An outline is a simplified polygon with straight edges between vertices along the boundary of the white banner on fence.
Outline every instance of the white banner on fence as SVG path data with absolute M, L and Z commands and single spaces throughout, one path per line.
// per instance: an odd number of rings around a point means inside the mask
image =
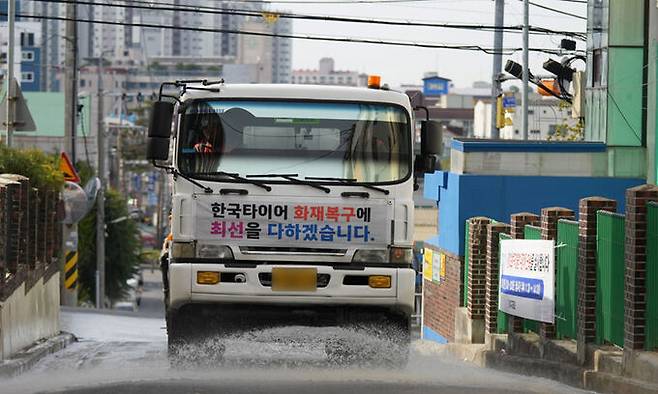
M 550 240 L 502 240 L 500 246 L 499 306 L 499 310 L 518 317 L 550 323 L 554 323 L 555 288 L 555 242 Z

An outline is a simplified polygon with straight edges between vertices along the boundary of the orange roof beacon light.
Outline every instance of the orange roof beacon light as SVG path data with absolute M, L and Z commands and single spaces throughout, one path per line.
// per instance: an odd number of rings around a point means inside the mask
M 367 84 L 368 88 L 375 89 L 379 89 L 381 85 L 381 76 L 377 75 L 369 75 L 368 78 L 368 82 Z

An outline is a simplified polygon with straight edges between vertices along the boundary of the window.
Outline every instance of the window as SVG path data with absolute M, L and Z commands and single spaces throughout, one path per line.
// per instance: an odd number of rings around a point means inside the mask
M 22 61 L 33 61 L 34 59 L 34 51 L 22 51 L 21 53 L 21 57 Z
M 86 81 L 85 79 L 81 79 L 80 82 L 80 87 L 85 87 L 86 85 Z
M 32 72 L 22 72 L 21 75 L 21 81 L 24 82 L 33 82 L 34 80 L 34 73 Z
M 221 170 L 239 175 L 296 172 L 302 180 L 305 176 L 353 178 L 360 182 L 399 182 L 411 174 L 411 151 L 409 122 L 405 111 L 393 105 L 311 102 L 253 101 L 198 101 L 187 107 L 181 126 L 179 144 L 179 163 L 181 171 L 203 177 Z

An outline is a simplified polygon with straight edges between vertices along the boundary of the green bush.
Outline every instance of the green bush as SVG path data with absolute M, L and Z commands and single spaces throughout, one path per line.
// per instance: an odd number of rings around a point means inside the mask
M 130 219 L 125 220 L 115 223 L 110 223 L 115 219 L 128 216 L 128 209 L 126 201 L 119 193 L 113 190 L 108 190 L 105 194 L 105 217 L 107 225 L 106 233 L 105 254 L 106 295 L 111 302 L 121 300 L 126 294 L 128 287 L 126 282 L 137 270 L 140 263 L 141 244 L 136 223 Z M 95 303 L 96 242 L 96 206 L 78 223 L 79 243 L 78 247 L 79 253 L 78 267 L 80 279 L 79 302 L 87 301 Z
M 38 149 L 15 149 L 9 148 L 5 145 L 0 144 L 0 173 L 10 173 L 22 175 L 28 177 L 32 186 L 41 190 L 60 191 L 64 182 L 63 174 L 59 170 L 59 155 L 49 155 Z

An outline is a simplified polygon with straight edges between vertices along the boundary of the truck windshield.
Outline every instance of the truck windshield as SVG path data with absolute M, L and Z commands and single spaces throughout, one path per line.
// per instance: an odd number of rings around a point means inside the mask
M 410 122 L 404 109 L 393 105 L 382 104 L 257 101 L 194 101 L 185 110 L 181 124 L 178 146 L 178 164 L 182 173 L 201 176 L 221 171 L 244 176 L 251 174 L 286 173 L 294 172 L 301 177 L 347 178 L 366 183 L 388 183 L 407 179 L 411 170 Z

